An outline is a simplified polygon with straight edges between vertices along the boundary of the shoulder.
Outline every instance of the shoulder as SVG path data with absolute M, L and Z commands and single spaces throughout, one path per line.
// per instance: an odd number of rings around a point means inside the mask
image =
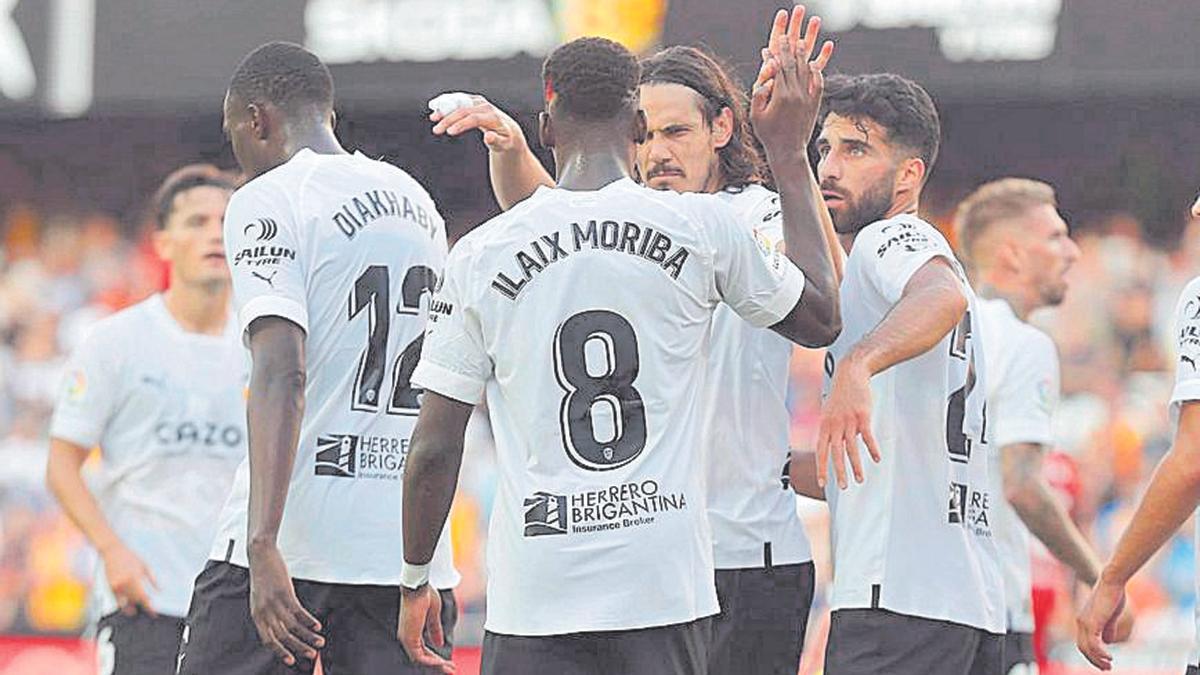
M 856 237 L 855 248 L 859 248 L 861 244 L 867 244 L 863 253 L 870 253 L 881 259 L 894 251 L 914 252 L 941 247 L 948 248 L 948 243 L 935 226 L 920 218 L 906 213 L 894 217 L 878 221 L 862 229 Z
M 414 197 L 433 203 L 433 198 L 426 188 L 420 182 L 404 169 L 384 159 L 374 159 L 362 154 L 357 154 L 353 156 L 360 160 L 372 171 L 376 172 L 384 179 L 392 182 Z
M 83 351 L 102 349 L 107 353 L 114 355 L 131 346 L 138 344 L 141 340 L 135 340 L 135 336 L 145 336 L 149 328 L 148 323 L 154 320 L 153 309 L 155 304 L 161 302 L 160 297 L 156 294 L 142 301 L 97 320 L 87 329 L 79 343 L 79 349 Z

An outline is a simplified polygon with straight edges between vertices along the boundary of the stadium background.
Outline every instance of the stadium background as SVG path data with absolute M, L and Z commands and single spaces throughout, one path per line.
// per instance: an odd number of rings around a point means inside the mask
M 644 52 L 662 44 L 703 42 L 750 76 L 776 1 L 760 0 L 405 0 L 1 0 L 0 10 L 0 572 L 0 673 L 81 672 L 76 637 L 86 624 L 84 601 L 95 556 L 55 508 L 42 483 L 47 425 L 64 358 L 91 321 L 160 289 L 166 274 L 148 246 L 144 201 L 165 173 L 187 161 L 234 165 L 220 132 L 220 104 L 227 78 L 242 55 L 266 39 L 303 42 L 330 62 L 338 89 L 339 132 L 348 145 L 398 163 L 430 188 L 455 236 L 497 211 L 487 186 L 485 152 L 477 138 L 436 140 L 428 132 L 423 102 L 443 90 L 479 91 L 508 109 L 530 130 L 539 103 L 539 61 L 556 43 L 583 34 L 606 34 Z M 939 102 L 944 130 L 942 153 L 922 206 L 926 216 L 944 228 L 956 201 L 984 179 L 1021 174 L 1053 182 L 1083 252 L 1066 305 L 1036 318 L 1057 340 L 1062 357 L 1064 393 L 1057 458 L 1048 467 L 1076 516 L 1104 547 L 1111 545 L 1167 443 L 1171 308 L 1185 281 L 1200 272 L 1200 222 L 1188 222 L 1185 211 L 1199 185 L 1200 43 L 1194 40 L 1200 5 L 1192 0 L 1153 0 L 1136 5 L 1115 0 L 812 0 L 838 42 L 834 71 L 894 70 L 922 82 Z M 1179 673 L 1192 633 L 1194 543 L 1185 529 L 1134 583 L 1131 596 L 1141 615 L 1135 642 L 1119 652 L 1117 673 Z M 486 443 L 472 444 L 452 517 L 458 562 L 464 574 L 460 644 L 478 644 L 483 606 L 483 546 L 495 470 Z M 1041 561 L 1038 580 L 1058 597 L 1052 627 L 1059 672 L 1084 672 L 1071 643 L 1071 588 L 1056 563 Z M 819 357 L 798 351 L 793 364 L 793 441 L 802 446 L 811 441 L 817 413 Z M 829 574 L 823 505 L 802 504 L 822 578 Z

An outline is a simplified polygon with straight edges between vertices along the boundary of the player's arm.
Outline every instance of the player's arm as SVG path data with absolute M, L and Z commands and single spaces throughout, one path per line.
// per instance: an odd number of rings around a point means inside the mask
M 1091 586 L 1098 580 L 1101 563 L 1061 502 L 1055 496 L 1042 471 L 1044 446 L 1036 443 L 1014 443 L 1001 448 L 1002 477 L 1005 497 L 1031 533 L 1040 540 L 1055 557 L 1070 568 L 1081 582 Z
M 823 217 L 828 218 L 826 207 L 814 185 L 815 181 L 807 153 L 807 144 L 813 130 L 823 94 L 823 70 L 833 51 L 832 43 L 827 42 L 813 60 L 820 23 L 816 16 L 810 20 L 807 31 L 802 31 L 804 9 L 798 8 L 789 16 L 782 10 L 776 17 L 769 40 L 773 60 L 767 64 L 771 74 L 755 89 L 751 106 L 751 117 L 756 132 L 763 143 L 780 198 L 785 247 L 788 257 L 805 275 L 804 299 L 773 329 L 793 341 L 806 346 L 826 346 L 835 340 L 841 329 L 838 289 L 839 280 L 832 254 L 837 242 L 828 240 Z
M 838 486 L 844 489 L 847 485 L 844 456 L 849 458 L 855 480 L 861 483 L 864 478 L 856 440 L 861 435 L 873 460 L 880 461 L 879 451 L 871 431 L 870 413 L 871 409 L 870 377 L 889 368 L 926 352 L 943 339 L 961 320 L 969 305 L 962 281 L 946 259 L 940 256 L 930 258 L 909 278 L 898 300 L 880 323 L 849 351 L 836 366 L 828 397 L 823 407 L 817 449 L 818 480 L 824 484 L 828 459 L 832 455 Z
M 1179 529 L 1200 504 L 1200 401 L 1182 403 L 1177 431 L 1173 444 L 1155 471 L 1142 499 L 1119 541 L 1109 562 L 1102 568 L 1099 579 L 1078 618 L 1077 647 L 1091 663 L 1102 670 L 1111 670 L 1112 656 L 1103 646 L 1103 642 L 1113 642 L 1116 620 L 1125 603 L 1124 590 L 1127 583 Z
M 815 454 L 812 450 L 805 450 L 791 449 L 788 465 L 788 476 L 790 486 L 797 494 L 818 500 L 825 501 L 826 495 L 818 478 Z
M 446 113 L 436 110 L 429 117 L 435 124 L 432 130 L 435 135 L 457 136 L 472 130 L 479 130 L 489 151 L 489 174 L 494 194 L 501 209 L 506 210 L 530 196 L 540 186 L 554 187 L 555 182 L 530 148 L 522 128 L 512 117 L 480 95 L 470 95 L 471 104 Z
M 158 588 L 152 573 L 135 553 L 126 546 L 113 529 L 82 476 L 82 468 L 89 453 L 88 448 L 61 438 L 51 437 L 46 472 L 46 483 L 65 514 L 76 525 L 99 554 L 103 562 L 107 580 L 122 612 L 130 616 L 140 609 L 152 617 L 156 614 L 143 583 Z
M 255 320 L 248 326 L 249 346 L 253 364 L 250 378 L 247 411 L 250 479 L 247 550 L 251 572 L 251 610 L 263 641 L 288 665 L 296 664 L 296 654 L 312 660 L 323 643 L 319 623 L 298 601 L 277 541 L 288 493 L 305 405 L 305 333 L 298 325 L 282 317 L 266 316 Z

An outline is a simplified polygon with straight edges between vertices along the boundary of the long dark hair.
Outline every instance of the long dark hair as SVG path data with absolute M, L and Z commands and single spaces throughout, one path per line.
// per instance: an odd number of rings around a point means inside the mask
M 678 84 L 695 91 L 703 102 L 704 119 L 710 125 L 725 107 L 732 111 L 732 134 L 728 143 L 718 151 L 723 188 L 739 188 L 751 184 L 769 183 L 769 171 L 754 138 L 748 117 L 749 102 L 746 94 L 731 72 L 713 55 L 699 48 L 690 46 L 672 46 L 642 60 L 641 84 Z

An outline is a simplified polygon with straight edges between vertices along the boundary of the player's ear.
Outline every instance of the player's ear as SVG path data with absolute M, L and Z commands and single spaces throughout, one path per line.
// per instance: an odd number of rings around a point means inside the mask
M 733 133 L 733 113 L 730 108 L 724 107 L 718 115 L 712 120 L 712 129 L 714 144 L 714 148 L 719 149 L 725 147 L 731 140 Z
M 634 123 L 633 135 L 635 143 L 640 145 L 646 141 L 648 133 L 648 121 L 644 110 L 639 108 L 636 112 Z
M 543 148 L 550 149 L 554 149 L 554 134 L 551 116 L 544 111 L 539 113 L 538 121 L 539 121 L 538 133 L 539 143 Z
M 252 103 L 247 105 L 247 113 L 250 125 L 256 140 L 266 140 L 270 134 L 271 122 L 265 106 L 258 104 Z
M 918 194 L 923 184 L 927 169 L 924 161 L 918 157 L 910 157 L 903 160 L 897 172 L 895 183 L 895 194 Z
M 170 239 L 164 227 L 159 226 L 155 229 L 151 235 L 151 239 L 152 245 L 156 254 L 161 260 L 165 261 L 169 260 Z

